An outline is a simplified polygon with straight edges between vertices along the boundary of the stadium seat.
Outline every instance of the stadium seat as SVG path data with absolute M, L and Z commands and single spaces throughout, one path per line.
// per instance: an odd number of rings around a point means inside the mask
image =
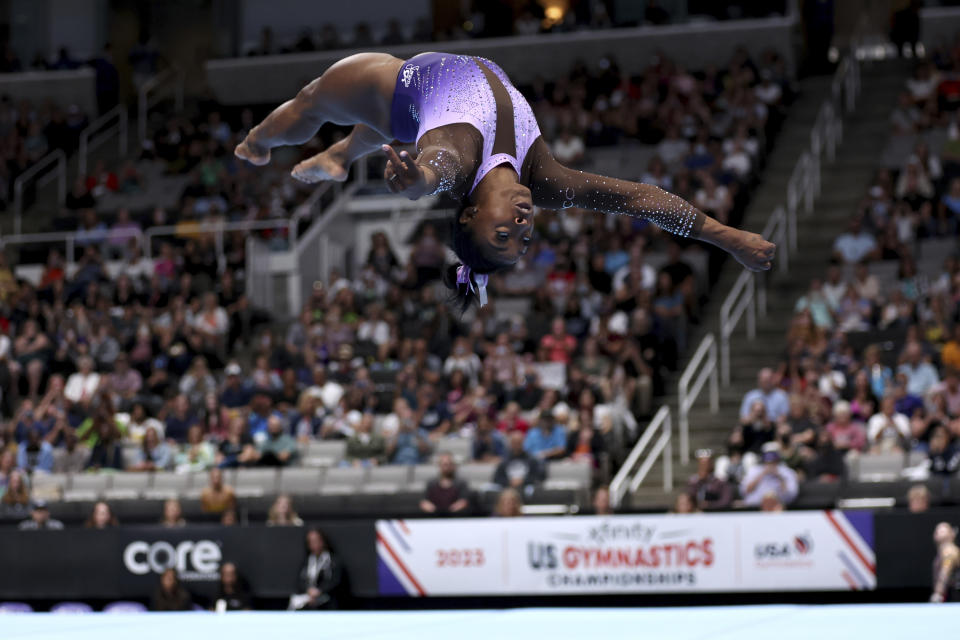
M 190 476 L 186 474 L 179 474 L 168 472 L 158 472 L 153 474 L 152 482 L 149 488 L 144 491 L 144 496 L 153 499 L 165 499 L 178 497 L 184 493 L 189 486 Z
M 383 493 L 395 493 L 407 486 L 411 474 L 411 470 L 410 466 L 404 465 L 387 465 L 389 466 L 376 467 L 372 468 L 362 489 L 363 492 L 372 494 Z
M 136 464 L 142 447 L 138 445 L 124 445 L 123 447 L 122 456 L 124 467 L 129 468 Z
M 140 602 L 130 601 L 116 601 L 108 604 L 103 608 L 103 613 L 121 613 L 125 614 L 132 613 L 146 613 L 148 610 L 146 606 Z
M 102 473 L 94 474 L 73 474 L 69 489 L 64 492 L 64 499 L 70 501 L 94 501 L 100 499 L 107 488 L 110 480 L 110 476 Z
M 893 481 L 899 478 L 905 464 L 905 453 L 890 453 L 888 454 L 870 454 L 857 456 L 848 461 L 849 470 L 852 479 L 861 482 Z
M 320 493 L 326 495 L 332 495 L 356 493 L 367 476 L 368 469 L 363 467 L 338 467 L 329 469 L 325 475 L 323 485 L 321 486 Z
M 235 489 L 237 497 L 255 497 L 275 492 L 277 487 L 277 468 L 256 468 L 246 469 L 242 468 L 237 470 Z
M 412 478 L 408 484 L 407 490 L 411 492 L 421 492 L 425 490 L 427 483 L 438 475 L 438 470 L 436 465 L 432 464 L 418 465 L 413 467 L 412 474 Z
M 283 493 L 296 494 L 306 494 L 315 493 L 319 490 L 323 474 L 323 469 L 317 468 L 304 468 L 287 468 L 281 469 L 280 476 L 280 490 Z
M 48 474 L 36 472 L 31 478 L 32 494 L 34 498 L 53 500 L 59 500 L 63 495 L 65 489 L 69 482 L 69 476 L 65 474 Z
M 19 613 L 32 613 L 33 609 L 29 604 L 21 602 L 0 602 L 0 614 Z
M 451 453 L 458 464 L 468 461 L 472 459 L 473 445 L 472 439 L 468 438 L 453 437 L 449 437 L 444 439 L 436 446 L 436 453 Z
M 138 499 L 147 489 L 150 482 L 150 477 L 148 473 L 138 472 L 126 472 L 115 474 L 110 488 L 104 492 L 104 497 L 111 500 L 126 499 Z
M 473 463 L 461 465 L 458 469 L 457 473 L 458 477 L 468 483 L 471 488 L 477 488 L 482 489 L 488 487 L 492 482 L 494 473 L 496 469 L 496 465 L 485 463 Z
M 590 487 L 592 467 L 587 463 L 563 461 L 561 462 L 553 462 L 548 465 L 547 481 L 545 483 L 545 489 L 581 489 Z
M 346 451 L 346 442 L 343 440 L 310 440 L 307 445 L 305 450 L 302 454 L 304 464 L 308 466 L 315 466 L 332 467 L 337 465 L 344 458 Z
M 93 611 L 92 607 L 88 604 L 81 602 L 67 601 L 65 602 L 61 602 L 50 608 L 50 613 L 59 614 L 79 614 L 92 613 Z

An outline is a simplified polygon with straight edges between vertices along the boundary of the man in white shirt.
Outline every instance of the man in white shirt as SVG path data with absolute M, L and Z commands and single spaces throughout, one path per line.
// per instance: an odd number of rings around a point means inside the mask
M 902 452 L 906 448 L 911 431 L 909 419 L 903 414 L 896 411 L 896 398 L 891 394 L 887 394 L 882 401 L 881 411 L 872 416 L 867 423 L 868 440 L 871 453 L 883 453 Z
M 794 471 L 782 463 L 778 445 L 774 443 L 768 443 L 764 448 L 761 459 L 761 464 L 756 465 L 749 470 L 739 486 L 744 505 L 754 507 L 760 506 L 768 494 L 774 494 L 782 505 L 789 505 L 798 496 L 798 478 Z
M 822 293 L 827 303 L 832 311 L 836 312 L 839 307 L 840 302 L 846 293 L 847 285 L 842 279 L 842 273 L 840 267 L 836 265 L 831 265 L 828 269 L 826 281 L 822 286 Z
M 872 256 L 877 250 L 877 244 L 874 236 L 862 229 L 861 221 L 858 216 L 850 222 L 848 231 L 837 237 L 833 246 L 834 257 L 847 264 L 856 264 Z
M 625 288 L 634 291 L 638 285 L 642 289 L 652 292 L 656 285 L 656 272 L 644 259 L 644 252 L 640 245 L 633 245 L 630 250 L 630 255 L 628 264 L 622 267 L 615 272 L 612 280 L 613 290 L 618 300 L 630 296 L 626 294 Z
M 741 406 L 740 415 L 742 419 L 750 415 L 752 404 L 758 400 L 762 401 L 766 409 L 768 419 L 774 422 L 778 421 L 781 417 L 786 416 L 789 410 L 789 397 L 784 390 L 776 387 L 774 383 L 774 371 L 769 368 L 763 368 L 758 374 L 758 387 L 745 394 Z
M 64 391 L 65 398 L 72 403 L 87 406 L 95 395 L 101 380 L 100 375 L 93 371 L 94 364 L 93 359 L 88 356 L 82 356 L 78 362 L 78 371 L 68 378 Z

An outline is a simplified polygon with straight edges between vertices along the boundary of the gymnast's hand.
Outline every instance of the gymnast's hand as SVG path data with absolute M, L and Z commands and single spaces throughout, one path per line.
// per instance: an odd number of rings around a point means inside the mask
M 776 251 L 776 245 L 766 240 L 758 234 L 744 231 L 740 231 L 728 250 L 744 267 L 754 272 L 769 270 Z
M 435 177 L 432 171 L 418 165 L 413 158 L 407 151 L 403 151 L 398 155 L 391 146 L 386 144 L 381 147 L 387 156 L 387 164 L 383 174 L 389 190 L 393 193 L 401 194 L 414 201 L 432 191 L 431 183 Z

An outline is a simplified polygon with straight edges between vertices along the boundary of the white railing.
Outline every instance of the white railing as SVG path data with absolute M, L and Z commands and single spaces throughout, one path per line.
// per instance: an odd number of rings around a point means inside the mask
M 711 332 L 704 337 L 678 382 L 678 407 L 680 450 L 681 463 L 685 464 L 689 462 L 690 457 L 689 446 L 689 412 L 696 402 L 705 384 L 709 381 L 710 385 L 710 408 L 712 413 L 719 412 L 719 386 L 717 345 L 714 336 Z
M 125 105 L 118 105 L 104 114 L 103 114 L 82 131 L 80 136 L 77 156 L 78 176 L 83 177 L 87 174 L 89 155 L 97 148 L 108 142 L 112 136 L 117 135 L 118 149 L 118 154 L 121 158 L 126 155 L 128 146 L 128 117 Z
M 726 299 L 721 306 L 720 315 L 720 332 L 721 376 L 724 387 L 730 385 L 730 339 L 743 315 L 747 313 L 746 330 L 747 338 L 752 341 L 756 337 L 756 278 L 754 273 L 744 270 L 737 279 Z
M 612 505 L 617 508 L 628 491 L 633 492 L 637 490 L 649 472 L 656 460 L 657 456 L 662 456 L 663 486 L 665 493 L 673 490 L 672 451 L 672 418 L 669 406 L 664 405 L 657 412 L 635 445 L 610 484 L 610 496 Z M 658 436 L 651 449 L 647 451 L 648 446 Z M 639 462 L 639 468 L 634 471 Z
M 53 179 L 57 179 L 57 188 L 58 204 L 62 205 L 65 201 L 66 195 L 67 156 L 63 150 L 57 149 L 40 160 L 15 179 L 13 188 L 14 194 L 14 234 L 20 234 L 22 227 L 23 203 L 23 194 L 25 186 L 32 181 L 36 182 L 37 187 L 42 187 Z M 54 165 L 53 169 L 38 176 L 52 165 Z
M 138 136 L 141 144 L 147 139 L 147 122 L 150 111 L 160 100 L 165 92 L 171 89 L 174 95 L 175 111 L 180 112 L 183 108 L 184 76 L 179 69 L 172 67 L 164 70 L 146 81 L 141 85 L 138 96 Z

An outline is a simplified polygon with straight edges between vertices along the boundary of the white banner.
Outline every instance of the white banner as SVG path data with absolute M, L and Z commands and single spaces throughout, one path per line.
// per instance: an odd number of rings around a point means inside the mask
M 376 522 L 380 594 L 420 596 L 447 595 L 763 591 L 774 590 L 855 590 L 876 588 L 876 574 L 871 513 L 865 512 L 816 511 L 812 512 L 538 518 L 430 520 L 384 520 Z

